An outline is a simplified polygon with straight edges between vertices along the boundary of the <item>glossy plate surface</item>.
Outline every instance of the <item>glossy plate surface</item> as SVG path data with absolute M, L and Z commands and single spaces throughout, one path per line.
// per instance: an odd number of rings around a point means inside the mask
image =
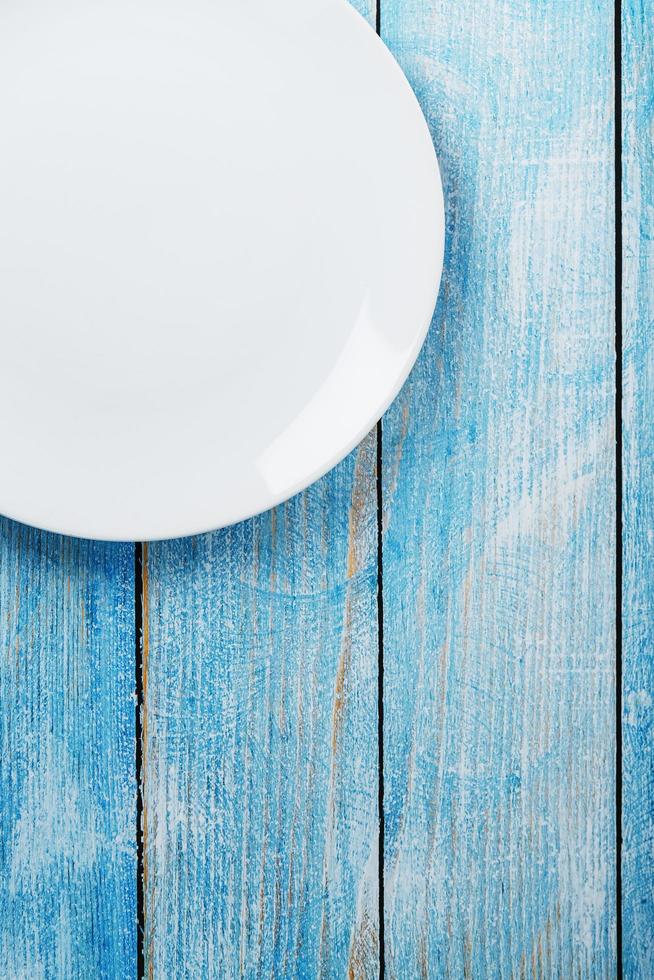
M 178 536 L 224 526 L 268 508 L 308 485 L 341 459 L 371 428 L 396 394 L 415 360 L 433 313 L 442 264 L 443 204 L 437 165 L 426 122 L 402 73 L 375 34 L 344 0 L 151 0 L 7 0 L 0 7 L 0 431 L 3 464 L 0 476 L 0 513 L 38 526 L 91 538 L 144 539 Z

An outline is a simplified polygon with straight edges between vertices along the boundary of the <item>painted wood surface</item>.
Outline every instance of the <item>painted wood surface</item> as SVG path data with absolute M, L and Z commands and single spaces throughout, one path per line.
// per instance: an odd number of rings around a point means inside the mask
M 614 253 L 612 87 L 612 4 L 595 0 L 553 2 L 382 0 L 381 33 L 407 74 L 429 119 L 446 187 L 448 241 L 444 282 L 432 331 L 412 377 L 384 421 L 384 683 L 386 970 L 390 977 L 609 977 L 615 975 L 614 428 Z
M 0 620 L 2 624 L 0 674 L 0 976 L 12 980 L 48 978 L 134 978 L 136 971 L 136 892 L 134 718 L 134 546 L 96 544 L 47 534 L 0 518 Z
M 293 501 L 259 518 L 215 534 L 148 546 L 144 664 L 144 784 L 146 977 L 376 976 L 378 967 L 377 826 L 377 699 L 375 435 L 331 474 Z
M 644 0 L 625 0 L 623 7 L 623 309 L 624 325 L 623 372 L 623 699 L 623 832 L 622 896 L 624 977 L 642 980 L 654 976 L 654 747 L 653 739 L 654 667 L 652 656 L 654 646 L 654 346 L 652 333 L 654 320 L 654 157 L 652 149 L 654 74 L 654 7 Z

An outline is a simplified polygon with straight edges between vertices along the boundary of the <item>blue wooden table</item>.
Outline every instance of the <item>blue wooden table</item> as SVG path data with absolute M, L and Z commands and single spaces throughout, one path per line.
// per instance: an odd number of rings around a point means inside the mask
M 359 0 L 408 75 L 426 114 L 441 163 L 447 203 L 447 263 L 432 331 L 410 379 L 376 431 L 332 473 L 284 506 L 244 524 L 202 537 L 149 545 L 107 545 L 57 537 L 5 521 L 0 526 L 0 976 L 4 978 L 377 977 L 382 956 L 388 978 L 613 977 L 620 961 L 628 978 L 654 977 L 654 432 L 653 4 L 644 0 L 624 0 L 622 15 L 622 158 L 617 170 L 613 7 L 605 0 L 381 0 Z M 622 661 L 617 655 L 616 580 L 616 460 L 623 463 Z M 616 353 L 616 187 L 622 208 L 623 334 Z

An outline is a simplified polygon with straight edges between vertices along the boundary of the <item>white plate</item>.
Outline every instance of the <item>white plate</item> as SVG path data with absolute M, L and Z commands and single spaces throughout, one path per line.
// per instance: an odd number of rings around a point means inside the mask
M 364 20 L 342 0 L 4 0 L 0 8 L 0 513 L 44 528 L 101 539 L 149 539 L 190 534 L 226 525 L 271 507 L 314 481 L 342 458 L 371 428 L 398 391 L 417 355 L 433 313 L 441 270 L 444 222 L 441 186 L 430 136 L 419 106 L 398 66 Z

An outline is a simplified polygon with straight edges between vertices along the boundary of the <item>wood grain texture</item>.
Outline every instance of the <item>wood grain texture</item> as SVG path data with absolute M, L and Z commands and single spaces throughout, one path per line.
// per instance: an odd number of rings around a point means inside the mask
M 0 606 L 2 654 L 0 668 L 0 976 L 9 980 L 86 977 L 126 980 L 136 975 L 136 896 L 134 710 L 134 561 L 132 545 L 104 545 L 60 537 L 0 519 Z
M 614 616 L 614 256 L 612 86 L 612 5 L 594 0 L 552 2 L 383 0 L 382 35 L 406 71 L 431 124 L 446 188 L 448 240 L 445 275 L 434 325 L 415 371 L 384 422 L 384 681 L 386 965 L 390 977 L 609 977 L 615 975 Z
M 373 435 L 334 472 L 291 502 L 258 518 L 211 535 L 148 546 L 145 671 L 144 782 L 146 975 L 157 977 L 376 977 L 378 958 L 377 871 L 377 709 L 375 440 Z
M 625 0 L 623 9 L 623 337 L 623 689 L 623 976 L 642 979 L 654 977 L 654 746 L 653 742 L 654 664 L 654 431 L 653 424 L 654 384 L 654 349 L 652 326 L 654 319 L 654 156 L 652 149 L 654 62 L 652 47 L 654 12 L 652 4 L 638 0 Z

